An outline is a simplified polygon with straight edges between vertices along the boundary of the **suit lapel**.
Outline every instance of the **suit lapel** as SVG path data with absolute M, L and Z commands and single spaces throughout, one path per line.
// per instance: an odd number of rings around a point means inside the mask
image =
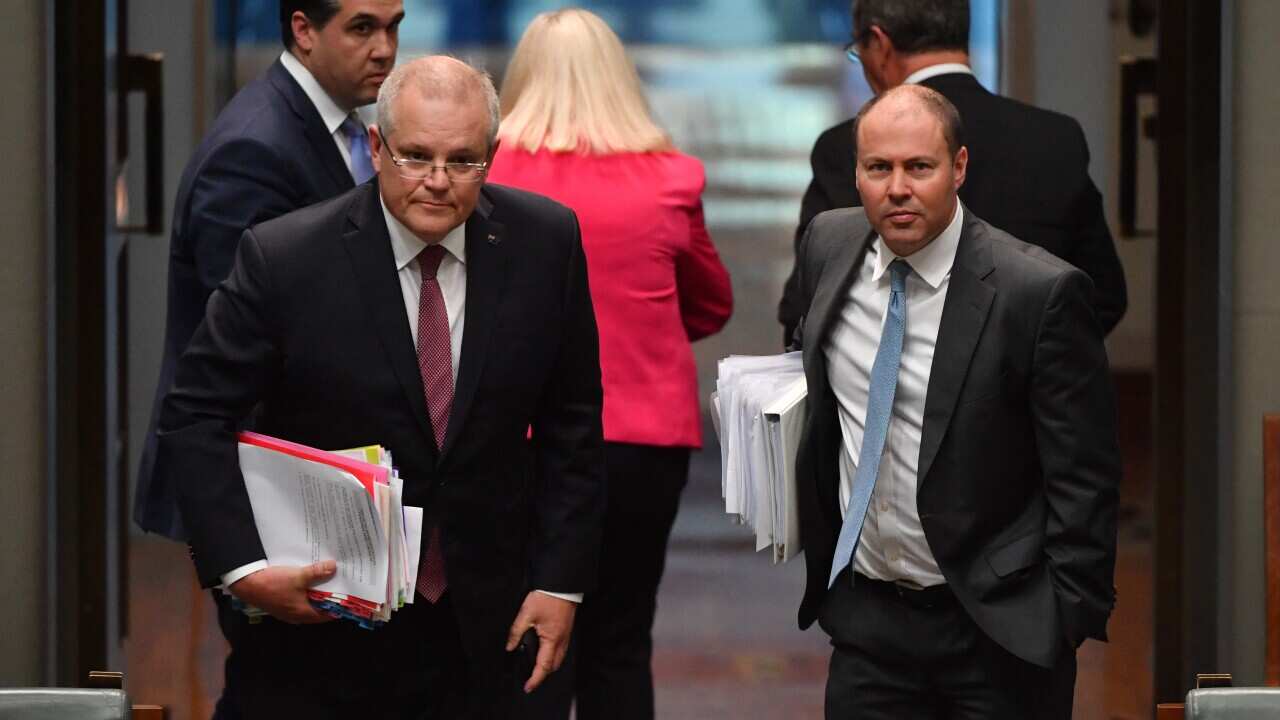
M 825 398 L 831 394 L 823 348 L 836 318 L 845 305 L 849 289 L 857 276 L 874 233 L 869 229 L 860 233 L 856 224 L 825 263 L 804 322 L 802 337 L 803 347 L 803 363 L 810 396 Z M 830 512 L 835 527 L 839 527 L 840 518 L 839 511 L 838 482 L 836 478 L 826 478 L 820 472 L 813 477 L 817 482 L 816 494 L 820 506 Z M 826 405 L 812 402 L 815 410 Z M 827 429 L 839 436 L 838 427 Z M 834 412 L 824 417 L 835 420 Z
M 823 270 L 805 319 L 802 336 L 804 364 L 807 368 L 819 360 L 829 332 L 839 311 L 844 306 L 847 293 L 864 258 L 874 233 L 869 230 L 859 238 L 852 236 L 840 244 L 831 258 L 823 263 Z
M 430 451 L 434 455 L 436 446 L 427 408 L 417 358 L 409 326 L 386 221 L 383 216 L 376 182 L 362 187 L 355 195 L 348 214 L 348 224 L 342 238 L 355 272 L 359 293 L 366 306 L 367 315 L 387 355 L 394 374 L 400 384 Z
M 354 181 L 335 144 L 332 134 L 327 130 L 317 109 L 297 82 L 277 58 L 267 73 L 271 83 L 284 98 L 302 126 L 304 135 L 327 175 L 337 189 L 335 194 L 351 189 L 354 185 Z
M 994 269 L 985 224 L 965 208 L 964 223 L 944 305 L 931 368 L 926 398 L 917 476 L 921 485 L 925 482 L 950 422 L 974 352 L 981 336 L 996 290 L 984 280 Z
M 456 386 L 442 454 L 447 455 L 456 443 L 472 404 L 487 354 L 496 319 L 498 305 L 505 289 L 509 253 L 504 246 L 505 227 L 491 218 L 494 207 L 483 190 L 476 207 L 466 224 L 466 266 L 467 282 L 464 332 Z

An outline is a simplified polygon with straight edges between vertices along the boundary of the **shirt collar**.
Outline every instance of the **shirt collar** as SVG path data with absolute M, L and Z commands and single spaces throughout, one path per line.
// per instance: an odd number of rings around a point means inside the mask
M 396 218 L 388 209 L 380 194 L 379 199 L 388 230 L 395 259 L 397 271 L 403 270 L 428 245 Z M 465 235 L 466 222 L 465 221 L 447 234 L 440 244 L 461 263 L 466 264 Z
M 280 61 L 283 66 L 298 83 L 317 110 L 329 134 L 334 134 L 351 112 L 341 108 L 322 87 L 312 74 L 290 51 L 285 50 L 280 57 Z
M 919 69 L 911 74 L 904 80 L 904 84 L 917 84 L 927 79 L 946 74 L 961 73 L 970 75 L 974 75 L 973 71 L 968 65 L 961 63 L 942 63 Z
M 957 199 L 956 209 L 948 226 L 932 241 L 923 248 L 903 260 L 933 289 L 937 289 L 946 278 L 953 266 L 963 225 L 963 207 Z M 883 239 L 877 234 L 872 247 L 876 253 L 872 279 L 878 282 L 888 269 L 889 264 L 899 258 L 884 243 Z

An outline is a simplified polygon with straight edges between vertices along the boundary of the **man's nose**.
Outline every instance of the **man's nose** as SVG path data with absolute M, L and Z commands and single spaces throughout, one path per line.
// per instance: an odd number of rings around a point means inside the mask
M 376 33 L 372 41 L 372 46 L 370 55 L 371 59 L 378 60 L 387 60 L 394 59 L 397 47 L 397 36 L 395 30 L 385 30 L 385 29 Z
M 429 189 L 436 191 L 443 191 L 449 188 L 451 181 L 447 174 L 445 166 L 440 165 L 429 167 L 426 173 L 422 180 L 423 184 Z
M 901 169 L 895 169 L 891 175 L 888 186 L 888 194 L 894 198 L 904 198 L 911 196 L 911 189 L 909 180 L 905 172 Z

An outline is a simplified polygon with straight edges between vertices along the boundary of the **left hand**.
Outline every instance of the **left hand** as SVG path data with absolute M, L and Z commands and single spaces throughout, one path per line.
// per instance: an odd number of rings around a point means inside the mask
M 533 591 L 527 595 L 510 629 L 506 649 L 509 653 L 517 647 L 521 637 L 528 628 L 533 627 L 539 639 L 539 647 L 533 670 L 523 688 L 525 693 L 530 693 L 542 683 L 548 675 L 560 667 L 565 657 L 577 607 L 577 603 Z

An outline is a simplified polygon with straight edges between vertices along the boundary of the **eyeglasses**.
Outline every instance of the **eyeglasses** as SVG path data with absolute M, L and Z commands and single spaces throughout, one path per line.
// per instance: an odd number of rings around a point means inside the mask
M 488 162 L 448 162 L 441 165 L 436 165 L 426 160 L 398 157 L 384 137 L 384 145 L 400 176 L 410 180 L 420 181 L 432 176 L 438 170 L 442 169 L 451 182 L 469 183 L 476 182 L 483 179 L 488 166 Z
M 866 38 L 869 33 L 865 31 L 855 35 L 851 41 L 844 47 L 844 51 L 847 58 L 851 63 L 857 64 L 861 64 L 859 45 Z

